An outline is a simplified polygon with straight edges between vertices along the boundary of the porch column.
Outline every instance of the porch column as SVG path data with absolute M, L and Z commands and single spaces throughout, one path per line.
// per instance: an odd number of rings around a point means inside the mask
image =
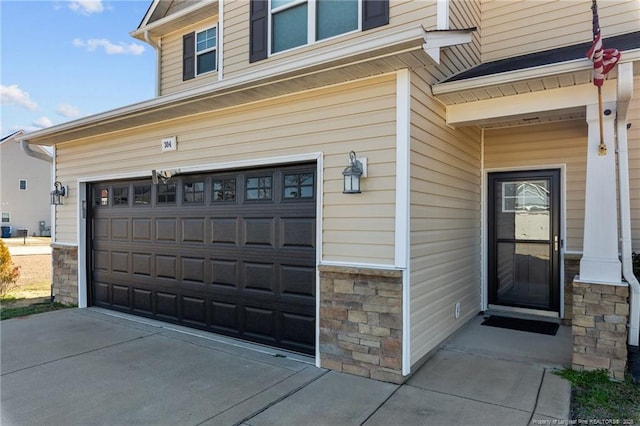
M 618 256 L 618 240 L 615 153 L 615 137 L 614 128 L 616 113 L 616 103 L 604 103 L 603 128 L 604 140 L 607 145 L 608 151 L 606 155 L 599 155 L 600 134 L 599 125 L 599 109 L 597 104 L 586 106 L 588 129 L 587 164 L 586 175 L 585 212 L 583 256 L 580 262 L 579 282 L 621 284 L 621 266 Z

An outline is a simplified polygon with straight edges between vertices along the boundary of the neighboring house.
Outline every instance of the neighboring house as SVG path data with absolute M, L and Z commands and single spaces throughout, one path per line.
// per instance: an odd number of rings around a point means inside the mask
M 574 364 L 579 367 L 604 366 L 618 376 L 624 367 L 627 342 L 637 345 L 638 287 L 627 271 L 622 281 L 617 228 L 621 227 L 623 262 L 632 245 L 640 250 L 640 42 L 638 1 L 602 2 L 600 15 L 606 46 L 621 49 L 623 58 L 604 84 L 606 156 L 598 156 L 598 95 L 591 81 L 592 62 L 584 56 L 592 40 L 590 1 L 321 1 L 154 1 L 132 36 L 155 47 L 158 57 L 157 98 L 25 135 L 28 142 L 56 147 L 55 178 L 71 188 L 63 206 L 56 207 L 53 284 L 59 300 L 97 306 L 197 328 L 313 355 L 318 366 L 401 383 L 449 336 L 481 311 L 529 314 L 574 324 Z M 367 165 L 359 194 L 343 193 L 343 171 L 350 163 L 351 150 Z M 616 185 L 616 150 L 620 164 L 621 191 Z M 616 215 L 617 196 L 620 200 L 620 226 Z
M 0 196 L 2 236 L 24 236 L 23 232 L 27 232 L 29 236 L 50 236 L 51 220 L 50 192 L 52 188 L 52 167 L 53 159 L 48 151 L 38 146 L 32 146 L 31 151 L 35 156 L 29 155 L 23 150 L 18 140 L 25 132 L 21 130 L 10 135 L 0 139 Z

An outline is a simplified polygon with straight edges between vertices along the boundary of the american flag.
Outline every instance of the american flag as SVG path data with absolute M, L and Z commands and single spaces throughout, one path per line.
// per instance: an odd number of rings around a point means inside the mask
M 593 40 L 592 45 L 587 52 L 587 57 L 593 61 L 593 83 L 600 88 L 604 83 L 605 75 L 616 65 L 620 58 L 620 53 L 617 49 L 611 48 L 607 49 L 603 49 L 603 44 L 601 38 L 601 33 L 599 23 L 598 12 L 596 0 L 592 0 L 592 4 L 591 8 L 593 13 Z

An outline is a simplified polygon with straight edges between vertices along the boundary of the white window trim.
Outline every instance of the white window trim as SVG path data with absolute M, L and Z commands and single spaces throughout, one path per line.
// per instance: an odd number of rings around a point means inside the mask
M 316 30 L 316 6 L 317 0 L 296 0 L 272 10 L 271 7 L 272 0 L 268 0 L 268 28 L 267 32 L 268 40 L 267 39 L 268 56 L 277 55 L 303 48 L 313 44 L 329 41 L 350 34 L 356 33 L 362 31 L 362 6 L 363 0 L 358 0 L 358 8 L 357 17 L 358 21 L 357 28 L 351 31 L 340 34 L 320 40 L 315 40 Z M 272 52 L 272 29 L 273 27 L 272 18 L 274 14 L 305 3 L 308 4 L 307 37 L 307 43 L 284 50 L 276 52 Z
M 18 183 L 18 187 L 19 191 L 26 191 L 28 188 L 28 183 L 27 179 L 19 179 Z M 24 189 L 20 186 L 22 186 L 22 182 L 24 182 Z
M 219 43 L 219 26 L 217 22 L 216 24 L 194 31 L 194 77 L 196 77 L 212 73 L 217 72 L 219 67 L 219 51 L 218 47 Z M 198 42 L 198 34 L 213 29 L 214 27 L 216 30 L 216 42 L 215 46 L 204 50 L 199 53 L 197 48 Z M 201 73 L 198 73 L 198 59 L 199 55 L 207 53 L 215 50 L 215 69 Z

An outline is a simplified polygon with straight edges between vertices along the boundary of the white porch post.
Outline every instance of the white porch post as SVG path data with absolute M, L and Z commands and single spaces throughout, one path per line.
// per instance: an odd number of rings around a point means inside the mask
M 604 139 L 609 152 L 605 155 L 599 155 L 598 147 L 600 142 L 599 119 L 599 109 L 597 104 L 587 105 L 588 136 L 585 205 L 585 213 L 583 255 L 580 264 L 579 282 L 618 284 L 621 284 L 621 264 L 618 257 L 618 239 L 616 186 L 615 137 L 614 128 L 616 113 L 616 103 L 604 103 L 603 127 Z

